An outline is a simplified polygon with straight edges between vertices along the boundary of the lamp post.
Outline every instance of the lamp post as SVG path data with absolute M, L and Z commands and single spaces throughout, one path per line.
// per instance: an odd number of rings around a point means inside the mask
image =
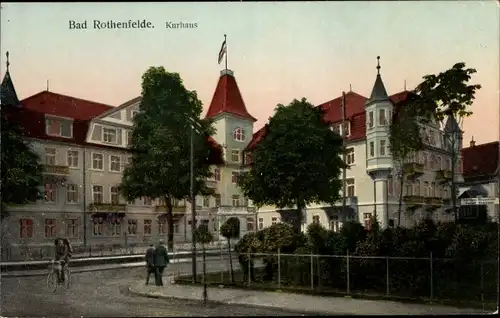
M 190 144 L 190 187 L 191 209 L 191 219 L 192 253 L 192 279 L 195 284 L 197 279 L 196 248 L 196 238 L 195 234 L 196 226 L 196 206 L 194 186 L 194 125 L 191 121 Z

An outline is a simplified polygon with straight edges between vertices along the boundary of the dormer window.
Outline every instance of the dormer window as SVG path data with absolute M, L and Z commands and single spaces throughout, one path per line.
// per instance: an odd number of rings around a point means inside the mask
M 344 129 L 342 129 L 342 124 L 340 123 L 333 124 L 331 127 L 331 130 L 338 134 L 339 136 L 343 136 L 344 134 L 345 133 L 345 136 L 349 136 L 350 134 L 350 123 L 346 121 L 344 127 L 346 128 Z M 345 130 L 345 132 L 343 131 Z
M 233 138 L 235 141 L 239 141 L 241 142 L 245 141 L 245 133 L 243 129 L 239 127 L 233 131 Z
M 73 136 L 72 132 L 73 128 L 73 123 L 69 120 L 65 119 L 53 118 L 47 118 L 46 121 L 46 134 L 50 136 L 60 137 L 67 138 L 72 138 Z
M 341 134 L 340 124 L 334 124 L 331 126 L 331 130 L 339 135 Z
M 108 128 L 103 128 L 103 142 L 105 143 L 116 144 L 117 142 L 117 131 L 116 129 Z

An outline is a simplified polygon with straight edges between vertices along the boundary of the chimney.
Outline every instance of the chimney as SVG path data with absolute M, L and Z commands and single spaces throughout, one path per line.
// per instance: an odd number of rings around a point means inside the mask
M 475 142 L 473 136 L 470 142 L 470 147 L 475 147 Z

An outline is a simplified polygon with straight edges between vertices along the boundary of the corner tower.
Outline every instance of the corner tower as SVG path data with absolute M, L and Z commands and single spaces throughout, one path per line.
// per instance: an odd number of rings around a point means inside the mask
M 242 152 L 251 140 L 253 132 L 253 125 L 256 120 L 247 110 L 233 72 L 230 70 L 226 69 L 221 71 L 220 77 L 209 108 L 205 117 L 213 119 L 216 132 L 213 137 L 217 143 L 221 144 L 225 150 L 225 156 L 224 160 L 229 164 L 234 164 L 241 165 L 242 161 Z M 239 151 L 239 160 L 232 160 L 231 152 Z M 237 159 L 235 154 L 234 159 Z
M 366 124 L 366 169 L 373 181 L 373 204 L 374 208 L 373 214 L 375 214 L 382 228 L 386 228 L 389 222 L 387 200 L 388 180 L 392 167 L 392 158 L 389 149 L 389 131 L 390 120 L 392 116 L 393 104 L 388 95 L 380 74 L 380 58 L 378 55 L 377 60 L 377 76 L 369 99 L 365 102 Z

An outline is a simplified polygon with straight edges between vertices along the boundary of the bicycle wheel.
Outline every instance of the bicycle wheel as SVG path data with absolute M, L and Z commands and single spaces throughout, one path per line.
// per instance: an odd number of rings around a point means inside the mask
M 58 280 L 58 278 L 54 271 L 52 271 L 48 273 L 46 281 L 48 291 L 53 293 L 57 290 Z
M 68 268 L 65 268 L 64 271 L 64 276 L 65 274 L 64 278 L 65 278 L 64 282 L 64 286 L 66 289 L 69 288 L 70 284 L 70 272 Z

